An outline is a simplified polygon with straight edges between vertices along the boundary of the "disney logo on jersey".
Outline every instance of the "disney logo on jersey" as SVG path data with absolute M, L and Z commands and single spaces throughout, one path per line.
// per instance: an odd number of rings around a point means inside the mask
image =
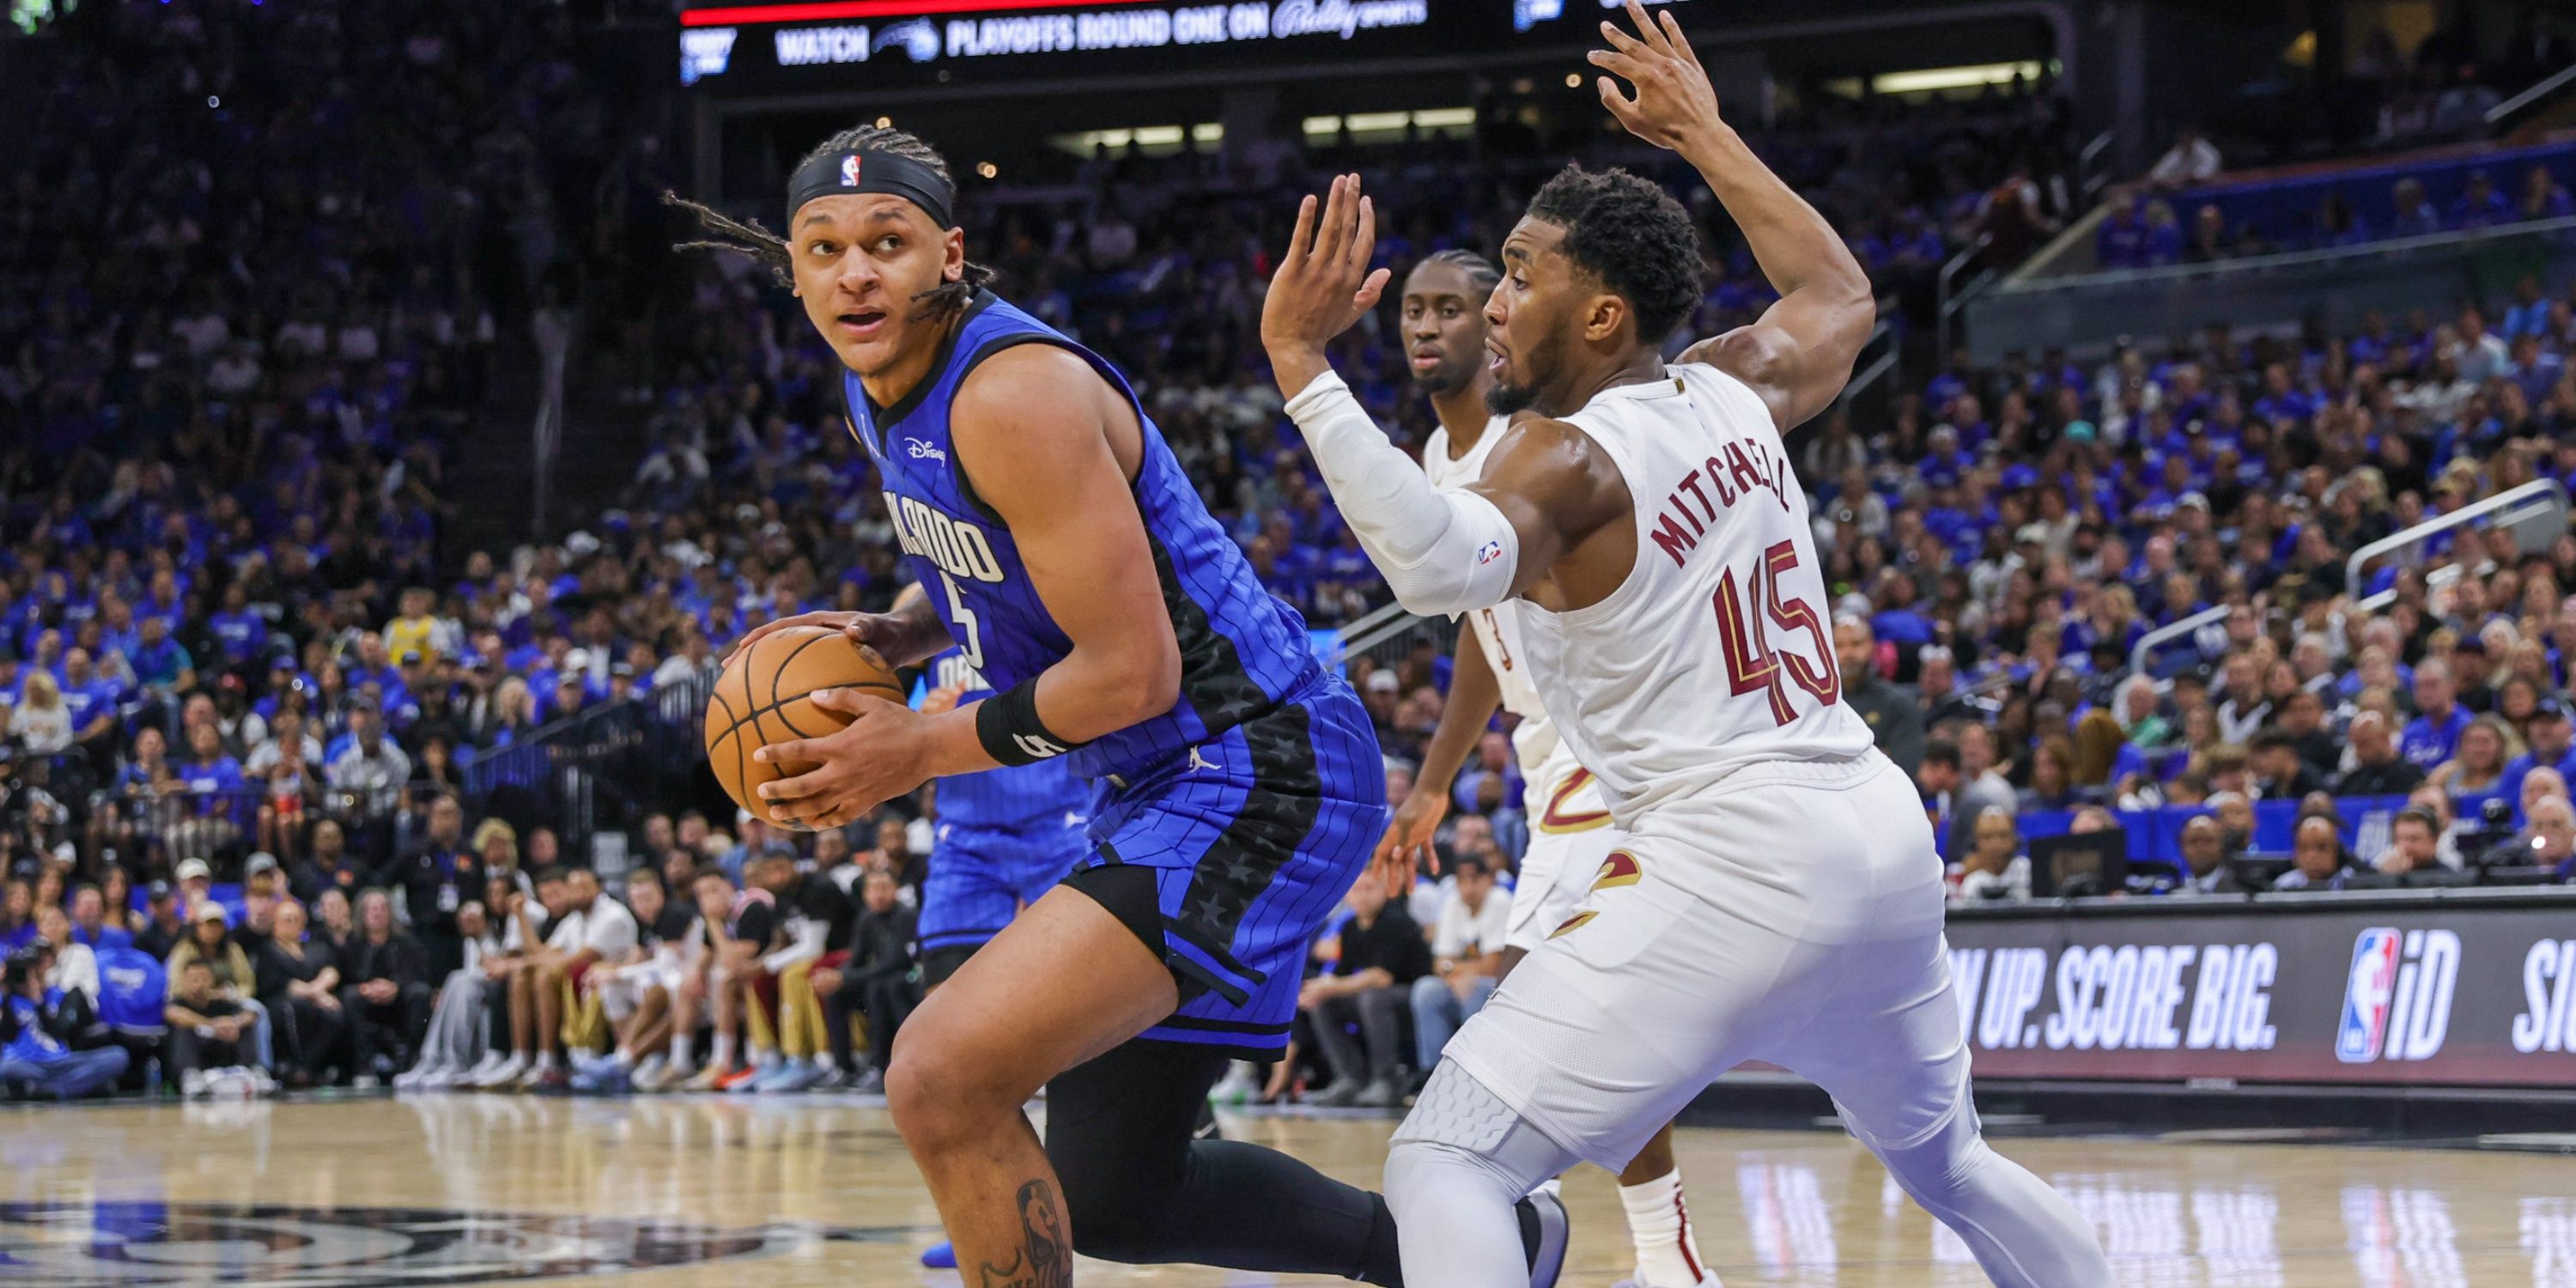
M 948 458 L 944 451 L 924 440 L 909 438 L 905 440 L 908 457 L 914 459 L 927 459 L 945 462 Z
M 910 555 L 928 560 L 955 579 L 999 584 L 1005 577 L 986 534 L 979 526 L 947 514 L 919 500 L 889 491 L 884 494 L 888 516 L 901 548 Z
M 2359 932 L 2349 968 L 2335 1045 L 2337 1060 L 2347 1063 L 2428 1059 L 2438 1054 L 2446 1038 L 2461 950 L 2456 932 L 2444 929 L 2400 930 L 2374 926 Z

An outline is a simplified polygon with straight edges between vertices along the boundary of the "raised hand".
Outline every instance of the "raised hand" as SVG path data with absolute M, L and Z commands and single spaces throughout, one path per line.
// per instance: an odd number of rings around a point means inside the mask
M 1323 346 L 1375 307 L 1392 271 L 1368 268 L 1374 251 L 1374 209 L 1356 174 L 1335 177 L 1318 216 L 1316 197 L 1303 198 L 1293 234 L 1264 300 L 1260 332 L 1283 390 L 1293 395 L 1324 370 Z
M 1601 23 L 1602 34 L 1612 48 L 1591 52 L 1587 61 L 1630 83 L 1634 95 L 1622 94 L 1613 76 L 1597 77 L 1597 87 L 1604 105 L 1630 133 L 1657 146 L 1679 151 L 1722 124 L 1713 86 L 1669 10 L 1650 18 L 1638 0 L 1626 0 L 1626 10 L 1637 31 L 1633 36 L 1606 20 Z

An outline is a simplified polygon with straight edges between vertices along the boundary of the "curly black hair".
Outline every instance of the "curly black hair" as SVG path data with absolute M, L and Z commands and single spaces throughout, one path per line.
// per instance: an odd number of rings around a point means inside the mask
M 1687 316 L 1700 299 L 1701 253 L 1695 227 L 1685 208 L 1654 182 L 1621 169 L 1591 172 L 1570 164 L 1551 179 L 1530 200 L 1528 215 L 1566 228 L 1563 251 L 1577 266 L 1627 301 L 1635 313 L 1640 342 L 1658 346 Z
M 691 213 L 711 239 L 680 242 L 673 249 L 713 249 L 742 253 L 767 265 L 780 285 L 794 286 L 791 251 L 784 238 L 770 232 L 756 220 L 738 221 L 707 206 L 665 190 L 662 201 Z M 954 179 L 943 157 L 925 141 L 907 131 L 870 124 L 843 130 L 818 144 L 789 168 L 790 175 L 820 156 L 840 151 L 873 150 L 899 155 L 926 165 L 954 189 Z M 960 281 L 943 283 L 915 297 L 924 306 L 918 317 L 962 311 L 995 275 L 989 267 L 969 261 Z

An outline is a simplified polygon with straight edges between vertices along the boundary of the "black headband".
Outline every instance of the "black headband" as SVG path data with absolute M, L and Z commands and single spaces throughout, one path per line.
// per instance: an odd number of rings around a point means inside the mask
M 789 180 L 787 209 L 790 237 L 797 212 L 810 201 L 828 195 L 883 194 L 903 197 L 922 209 L 942 231 L 956 226 L 952 211 L 953 199 L 949 184 L 931 167 L 915 159 L 883 150 L 861 149 L 829 152 L 816 157 L 799 168 Z

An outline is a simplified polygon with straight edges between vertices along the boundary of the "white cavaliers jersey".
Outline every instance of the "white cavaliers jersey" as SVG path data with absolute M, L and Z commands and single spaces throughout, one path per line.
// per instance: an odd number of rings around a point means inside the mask
M 1751 763 L 1857 757 L 1873 748 L 1870 728 L 1841 699 L 1826 589 L 1810 533 L 1809 506 L 1767 407 L 1748 387 L 1711 365 L 1671 366 L 1662 380 L 1612 388 L 1565 419 L 1608 452 L 1632 494 L 1638 547 L 1626 581 L 1596 604 L 1560 615 L 1523 600 L 1513 604 L 1534 684 L 1578 761 L 1598 776 L 1620 826 L 1634 831 L 1640 813 L 1679 801 Z
M 1610 822 L 1596 783 L 1557 732 L 1531 676 L 1518 622 L 1526 601 L 1512 600 L 1467 615 L 1467 625 L 1498 683 L 1503 708 L 1519 718 L 1512 737 L 1524 780 L 1524 812 L 1533 830 L 1542 836 L 1588 831 Z M 1423 450 L 1423 465 L 1432 485 L 1442 490 L 1462 488 L 1481 478 L 1487 460 L 1508 426 L 1508 418 L 1495 416 L 1465 454 L 1452 460 L 1446 428 L 1434 428 Z

